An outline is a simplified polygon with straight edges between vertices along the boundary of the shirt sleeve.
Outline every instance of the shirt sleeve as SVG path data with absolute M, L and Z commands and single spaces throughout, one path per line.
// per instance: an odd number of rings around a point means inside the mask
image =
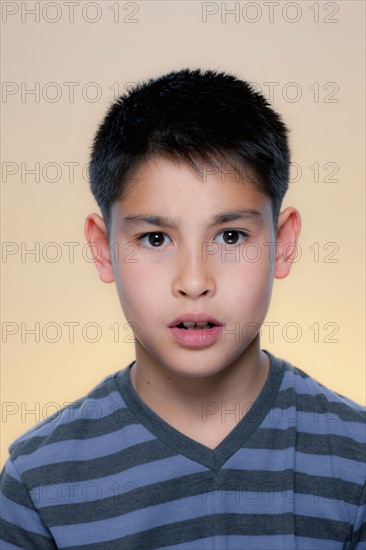
M 55 542 L 48 528 L 44 525 L 28 491 L 13 463 L 9 457 L 0 475 L 1 510 L 0 527 L 0 548 L 6 550 L 53 550 L 57 549 Z
M 353 535 L 350 550 L 366 550 L 366 481 L 363 488 L 359 505 L 357 511 L 356 518 L 354 526 Z

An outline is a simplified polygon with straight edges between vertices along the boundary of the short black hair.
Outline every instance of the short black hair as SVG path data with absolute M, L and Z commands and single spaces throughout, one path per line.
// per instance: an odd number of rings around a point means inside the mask
M 94 138 L 89 166 L 90 187 L 105 220 L 109 241 L 110 235 L 110 208 L 115 201 L 123 199 L 133 181 L 134 172 L 146 161 L 157 154 L 173 159 L 178 158 L 188 163 L 201 175 L 200 163 L 207 162 L 218 168 L 217 161 L 223 161 L 241 173 L 251 174 L 256 188 L 271 199 L 275 232 L 282 200 L 288 188 L 290 157 L 287 135 L 288 131 L 279 114 L 272 109 L 268 101 L 247 82 L 228 73 L 209 70 L 184 68 L 134 85 L 111 105 Z

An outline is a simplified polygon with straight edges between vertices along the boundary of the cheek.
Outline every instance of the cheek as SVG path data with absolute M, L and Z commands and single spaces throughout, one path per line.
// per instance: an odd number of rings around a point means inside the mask
M 116 266 L 116 285 L 122 309 L 127 319 L 134 319 L 138 317 L 142 318 L 149 311 L 151 312 L 154 307 L 154 302 L 156 302 L 157 311 L 159 311 L 159 291 L 164 284 L 161 276 L 159 276 L 159 271 L 155 271 L 147 268 L 141 263 L 125 263 Z
M 254 261 L 255 257 L 253 250 L 249 250 L 247 256 L 243 254 L 240 260 L 237 264 L 232 264 L 226 271 L 225 276 L 227 279 L 226 287 L 232 289 L 233 307 L 237 308 L 237 304 L 244 304 L 251 313 L 255 313 L 255 311 L 262 312 L 267 309 L 271 298 L 273 279 L 273 265 L 269 260 L 265 250 L 258 259 Z

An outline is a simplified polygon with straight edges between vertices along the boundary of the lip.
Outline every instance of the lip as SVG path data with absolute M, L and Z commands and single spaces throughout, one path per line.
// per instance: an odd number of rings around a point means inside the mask
M 187 313 L 183 314 L 176 318 L 169 324 L 169 328 L 174 328 L 183 321 L 190 322 L 200 323 L 201 322 L 210 322 L 218 327 L 223 326 L 223 323 L 212 316 L 204 312 L 200 313 Z M 191 332 L 193 331 L 188 331 Z
M 175 326 L 170 327 L 170 330 L 175 338 L 179 343 L 185 347 L 197 349 L 209 346 L 215 343 L 221 334 L 224 325 L 220 325 L 211 328 L 205 329 L 181 329 Z

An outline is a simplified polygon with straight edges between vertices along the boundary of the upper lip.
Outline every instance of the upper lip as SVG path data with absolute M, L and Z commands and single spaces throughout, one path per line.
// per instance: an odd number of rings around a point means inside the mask
M 173 320 L 169 325 L 169 327 L 174 327 L 184 321 L 188 321 L 198 323 L 209 322 L 219 326 L 223 325 L 223 323 L 212 316 L 208 314 L 203 312 L 204 313 L 186 313 L 181 315 Z

